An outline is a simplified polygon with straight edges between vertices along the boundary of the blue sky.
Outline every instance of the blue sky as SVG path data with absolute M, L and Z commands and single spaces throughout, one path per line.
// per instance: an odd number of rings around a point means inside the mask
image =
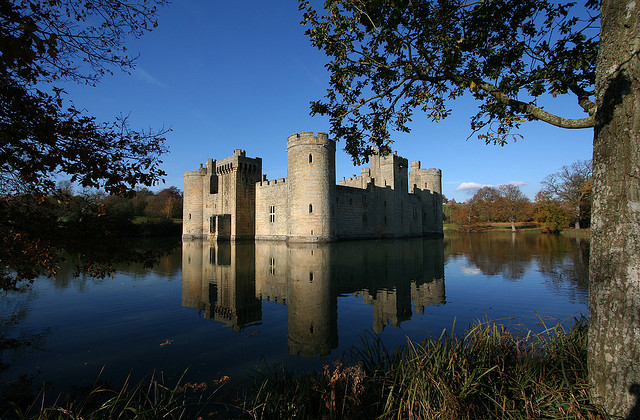
M 166 183 L 156 188 L 174 185 L 182 189 L 184 171 L 197 169 L 208 158 L 221 159 L 230 156 L 235 148 L 245 149 L 248 156 L 263 158 L 263 172 L 271 179 L 286 176 L 286 139 L 289 134 L 304 131 L 329 132 L 328 117 L 309 115 L 309 102 L 322 98 L 328 87 L 328 74 L 324 67 L 326 57 L 312 46 L 299 22 L 301 17 L 296 0 L 190 0 L 177 2 L 159 11 L 158 28 L 144 37 L 127 43 L 128 50 L 141 53 L 137 68 L 129 75 L 121 72 L 104 78 L 97 87 L 74 85 L 65 87 L 73 102 L 101 120 L 111 120 L 119 114 L 129 114 L 133 128 L 172 128 L 166 139 L 170 152 L 163 157 Z M 497 185 L 512 182 L 519 183 L 524 193 L 533 198 L 545 176 L 578 160 L 591 159 L 593 131 L 559 129 L 540 122 L 528 123 L 519 132 L 525 138 L 504 147 L 489 145 L 471 136 L 469 119 L 475 112 L 476 102 L 464 98 L 451 104 L 453 114 L 439 123 L 430 122 L 420 114 L 415 115 L 411 133 L 395 135 L 394 151 L 410 160 L 421 160 L 423 167 L 438 167 L 443 171 L 443 194 L 460 202 L 470 197 L 465 185 Z M 544 108 L 571 117 L 583 117 L 576 103 L 568 98 L 549 99 Z M 343 150 L 344 143 L 338 142 L 336 158 L 337 179 L 360 173 Z

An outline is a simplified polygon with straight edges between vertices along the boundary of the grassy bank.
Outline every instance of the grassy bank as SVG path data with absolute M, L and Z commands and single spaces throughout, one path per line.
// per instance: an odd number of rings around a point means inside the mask
M 77 418 L 216 418 L 233 417 L 261 419 L 304 418 L 314 419 L 355 418 L 493 418 L 510 419 L 533 418 L 606 418 L 605 413 L 589 402 L 586 363 L 587 321 L 579 318 L 569 330 L 560 325 L 539 334 L 527 332 L 514 333 L 495 323 L 480 323 L 471 327 L 462 338 L 445 332 L 440 337 L 417 343 L 412 342 L 388 352 L 378 337 L 371 334 L 363 337 L 361 345 L 340 361 L 326 366 L 323 371 L 298 375 L 281 367 L 268 369 L 257 374 L 254 387 L 220 399 L 222 383 L 174 385 L 171 389 L 153 380 L 118 392 L 99 389 L 92 391 L 88 397 L 68 399 L 45 408 L 35 405 L 17 414 L 30 419 Z
M 474 232 L 512 232 L 511 224 L 507 222 L 496 222 L 494 223 L 483 223 L 474 225 Z M 515 224 L 517 232 L 537 233 L 541 233 L 541 229 L 539 224 L 534 222 L 519 222 Z M 589 238 L 590 234 L 590 229 L 584 229 L 576 230 L 572 228 L 562 230 L 561 234 L 566 236 L 584 238 Z M 453 223 L 444 223 L 444 230 L 450 232 L 467 232 L 469 231 L 465 228 Z
M 340 363 L 325 367 L 324 372 L 295 377 L 288 371 L 274 371 L 264 377 L 249 405 L 249 412 L 257 418 L 460 418 L 601 418 L 605 415 L 588 401 L 586 358 L 587 325 L 585 320 L 579 320 L 568 332 L 561 325 L 538 335 L 511 333 L 495 323 L 484 323 L 473 326 L 461 339 L 444 333 L 439 338 L 417 343 L 411 342 L 389 353 L 376 337 L 365 337 L 362 346 L 354 351 L 349 365 Z

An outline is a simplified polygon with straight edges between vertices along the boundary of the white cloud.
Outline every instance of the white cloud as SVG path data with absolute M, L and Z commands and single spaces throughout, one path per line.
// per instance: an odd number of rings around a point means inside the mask
M 509 181 L 509 183 L 507 184 L 513 185 L 519 187 L 529 184 L 527 182 L 523 181 Z
M 472 276 L 481 274 L 481 270 L 479 268 L 467 266 L 460 266 L 461 271 L 466 275 L 468 276 Z
M 139 79 L 147 83 L 159 86 L 161 87 L 165 87 L 165 85 L 163 84 L 157 79 L 144 69 L 143 68 L 139 66 L 135 68 L 135 76 Z
M 461 191 L 465 192 L 469 195 L 474 195 L 480 188 L 487 187 L 496 187 L 496 185 L 488 184 L 482 184 L 475 182 L 462 182 L 456 187 L 456 191 Z M 514 185 L 519 187 L 529 184 L 524 181 L 509 181 L 508 184 Z
M 481 184 L 474 182 L 462 182 L 456 189 L 456 191 L 464 191 L 471 195 L 475 194 L 480 188 L 488 186 L 492 186 L 494 185 L 485 184 Z

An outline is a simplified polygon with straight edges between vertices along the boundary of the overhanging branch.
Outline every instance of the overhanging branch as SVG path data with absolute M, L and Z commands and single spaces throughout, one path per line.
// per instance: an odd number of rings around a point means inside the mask
M 571 129 L 577 129 L 594 127 L 595 120 L 594 117 L 595 112 L 588 117 L 576 119 L 564 118 L 551 113 L 537 106 L 511 98 L 495 86 L 489 83 L 482 81 L 474 81 L 478 89 L 483 90 L 499 101 L 507 105 L 520 110 L 528 115 L 557 127 Z

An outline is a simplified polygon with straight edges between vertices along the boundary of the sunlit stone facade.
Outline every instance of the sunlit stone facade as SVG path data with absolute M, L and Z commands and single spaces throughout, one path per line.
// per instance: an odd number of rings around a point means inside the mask
M 419 161 L 409 162 L 395 153 L 385 156 L 373 155 L 370 160 L 370 167 L 361 169 L 361 175 L 343 179 L 335 185 L 335 142 L 325 133 L 302 132 L 287 138 L 288 177 L 269 181 L 262 173 L 262 159 L 246 157 L 245 151 L 235 150 L 233 156 L 217 161 L 210 159 L 196 171 L 184 172 L 184 189 L 183 237 L 222 240 L 255 239 L 264 240 L 286 240 L 292 242 L 322 242 L 346 239 L 415 237 L 429 235 L 442 235 L 441 171 L 437 169 L 423 169 Z

